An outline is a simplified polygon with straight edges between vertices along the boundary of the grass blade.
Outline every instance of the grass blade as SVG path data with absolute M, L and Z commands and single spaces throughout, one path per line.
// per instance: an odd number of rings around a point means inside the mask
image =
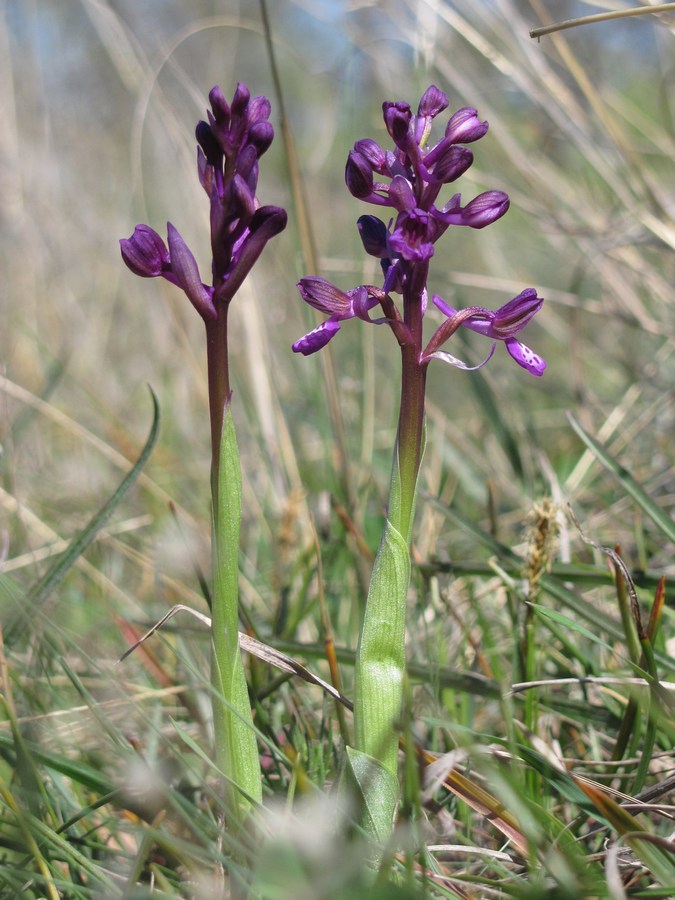
M 633 477 L 627 469 L 611 456 L 604 446 L 595 440 L 569 412 L 568 419 L 573 429 L 588 448 L 604 466 L 618 478 L 625 490 L 635 501 L 642 510 L 654 523 L 668 540 L 675 542 L 675 522 L 668 516 L 662 510 Z

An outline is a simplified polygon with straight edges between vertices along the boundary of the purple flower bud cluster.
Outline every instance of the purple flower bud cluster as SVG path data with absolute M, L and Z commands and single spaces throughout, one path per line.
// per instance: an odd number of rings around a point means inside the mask
M 256 196 L 259 159 L 271 144 L 274 134 L 269 118 L 271 109 L 268 99 L 263 96 L 251 98 L 247 87 L 239 82 L 231 104 L 227 103 L 219 87 L 214 87 L 209 94 L 211 109 L 207 111 L 208 122 L 200 121 L 196 129 L 199 179 L 209 198 L 212 254 L 212 285 L 203 283 L 194 257 L 177 230 L 170 222 L 167 226 L 168 249 L 160 235 L 147 225 L 138 225 L 131 237 L 120 241 L 122 257 L 132 272 L 143 277 L 162 277 L 181 288 L 205 321 L 218 319 L 220 305 L 229 303 L 270 239 L 285 228 L 287 219 L 285 210 L 275 206 L 260 206 Z
M 448 97 L 432 84 L 421 97 L 416 116 L 406 102 L 384 102 L 383 107 L 384 122 L 395 149 L 384 150 L 372 139 L 358 140 L 349 154 L 345 172 L 346 186 L 356 198 L 376 206 L 391 208 L 392 216 L 387 223 L 373 214 L 360 217 L 357 224 L 365 251 L 380 260 L 384 278 L 382 287 L 362 286 L 346 293 L 320 278 L 303 278 L 298 286 L 303 300 L 328 315 L 329 319 L 293 345 L 294 350 L 308 356 L 326 345 L 340 328 L 340 322 L 356 316 L 376 324 L 389 324 L 401 345 L 421 342 L 420 322 L 426 308 L 428 266 L 438 240 L 452 224 L 480 229 L 498 220 L 508 211 L 509 197 L 497 190 L 486 191 L 462 206 L 459 192 L 443 203 L 438 199 L 444 186 L 457 180 L 473 163 L 473 152 L 464 146 L 485 136 L 489 124 L 480 120 L 475 108 L 461 108 L 450 117 L 441 140 L 432 147 L 427 146 L 434 118 L 448 107 Z M 512 357 L 532 374 L 542 375 L 546 362 L 514 338 L 544 303 L 531 288 L 495 312 L 475 306 L 471 315 L 448 306 L 441 298 L 434 297 L 434 304 L 448 317 L 423 351 L 420 343 L 418 363 L 424 366 L 434 357 L 464 368 L 469 368 L 439 348 L 461 325 L 505 343 Z M 404 294 L 403 317 L 390 294 Z M 368 311 L 379 304 L 385 315 L 371 320 Z

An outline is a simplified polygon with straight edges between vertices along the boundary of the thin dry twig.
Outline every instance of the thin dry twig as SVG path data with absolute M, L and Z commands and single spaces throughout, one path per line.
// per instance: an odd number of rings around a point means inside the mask
M 308 683 L 321 687 L 324 691 L 349 709 L 353 709 L 353 703 L 330 684 L 311 672 L 291 657 L 256 639 L 239 631 L 239 644 L 241 648 L 265 662 L 283 671 L 301 678 Z M 211 629 L 211 619 L 206 615 L 183 604 L 178 604 L 173 607 L 121 656 L 117 664 L 121 663 L 136 649 L 141 645 L 175 615 L 180 612 L 187 612 L 204 624 L 207 628 Z
M 653 6 L 645 6 L 594 14 L 587 16 L 570 19 L 552 25 L 535 28 L 530 30 L 529 34 L 531 38 L 538 38 L 556 32 L 580 26 L 606 21 L 643 15 L 675 11 L 675 3 L 666 3 Z

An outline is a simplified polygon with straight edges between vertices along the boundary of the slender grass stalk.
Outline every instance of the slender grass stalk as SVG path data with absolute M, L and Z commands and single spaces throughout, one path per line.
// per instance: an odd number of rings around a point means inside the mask
M 648 14 L 666 13 L 675 11 L 675 3 L 667 3 L 648 6 L 638 6 L 632 8 L 594 14 L 562 21 L 551 25 L 538 27 L 530 30 L 529 34 L 531 38 L 537 38 L 563 30 L 570 29 L 575 27 Z

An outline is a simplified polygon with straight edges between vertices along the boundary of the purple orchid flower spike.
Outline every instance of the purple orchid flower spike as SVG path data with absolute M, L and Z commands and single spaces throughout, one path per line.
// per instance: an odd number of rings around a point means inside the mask
M 387 151 L 370 138 L 358 140 L 348 155 L 344 179 L 353 196 L 369 204 L 390 209 L 393 217 L 387 223 L 375 215 L 360 216 L 358 226 L 365 251 L 380 260 L 384 278 L 379 296 L 370 286 L 368 297 L 382 306 L 384 316 L 373 321 L 389 324 L 402 348 L 412 339 L 419 344 L 418 363 L 426 365 L 432 355 L 421 353 L 421 322 L 425 309 L 428 266 L 435 253 L 435 244 L 451 225 L 481 229 L 499 220 L 509 209 L 509 197 L 501 191 L 488 190 L 463 205 L 458 192 L 442 203 L 438 199 L 444 186 L 456 181 L 473 163 L 473 151 L 462 145 L 479 141 L 487 133 L 488 123 L 481 120 L 473 107 L 460 108 L 450 116 L 441 139 L 433 146 L 428 145 L 434 119 L 448 107 L 448 98 L 437 86 L 431 85 L 422 96 L 415 115 L 406 102 L 385 102 L 382 107 L 385 126 L 395 148 Z M 326 299 L 326 288 L 322 288 L 322 298 L 317 297 L 317 283 L 304 278 L 298 285 L 303 301 L 329 315 L 328 319 L 293 345 L 294 351 L 308 355 L 326 346 L 339 330 L 342 320 L 358 315 L 353 306 L 354 290 L 342 291 L 330 285 L 330 303 Z M 504 338 L 511 355 L 530 371 L 543 370 L 535 354 L 531 356 L 514 337 Z M 404 295 L 403 314 L 397 309 L 391 293 Z M 484 319 L 476 312 L 473 323 L 482 322 L 487 329 L 493 319 Z M 416 298 L 414 304 L 410 300 L 410 290 L 414 284 Z M 451 359 L 445 350 L 443 358 Z
M 222 306 L 229 303 L 259 257 L 268 241 L 286 227 L 286 211 L 277 206 L 261 206 L 256 196 L 259 159 L 271 144 L 274 132 L 269 120 L 270 104 L 266 97 L 251 98 L 247 87 L 240 83 L 229 106 L 218 86 L 209 93 L 211 108 L 207 113 L 208 122 L 200 121 L 196 129 L 199 179 L 210 200 L 211 245 L 213 258 L 211 287 L 203 283 L 193 255 L 174 226 L 168 225 L 168 249 L 159 235 L 147 225 L 138 225 L 131 238 L 120 241 L 122 256 L 128 267 L 142 277 L 163 277 L 182 289 L 205 321 L 218 318 Z
M 492 357 L 497 341 L 502 341 L 512 358 L 522 367 L 535 376 L 542 376 L 546 368 L 545 360 L 516 338 L 542 306 L 544 301 L 533 288 L 528 288 L 494 312 L 481 307 L 470 307 L 460 312 L 436 295 L 432 298 L 435 306 L 448 318 L 432 338 L 423 354 L 422 360 L 440 359 L 454 366 L 465 369 L 470 368 L 450 354 L 439 349 L 446 340 L 460 327 L 465 327 L 493 339 L 493 344 L 488 356 L 483 362 L 472 368 L 479 369 Z

